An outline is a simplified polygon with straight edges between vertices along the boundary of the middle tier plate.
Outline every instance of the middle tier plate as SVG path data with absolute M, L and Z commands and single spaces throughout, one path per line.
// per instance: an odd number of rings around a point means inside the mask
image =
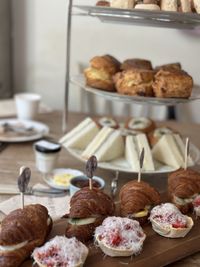
M 125 158 L 118 158 L 114 160 L 107 162 L 98 162 L 98 167 L 103 169 L 115 171 L 130 173 L 137 173 L 136 171 L 131 169 L 128 163 Z M 142 171 L 142 173 L 149 175 L 156 174 L 169 173 L 176 170 L 177 169 L 167 165 L 164 165 L 154 159 L 155 169 L 157 170 L 153 171 Z M 194 144 L 190 143 L 190 154 L 194 162 L 194 164 L 197 164 L 199 160 L 200 152 L 199 150 Z M 76 149 L 72 148 L 67 148 L 68 152 L 77 159 L 83 162 L 87 162 L 86 161 L 81 155 L 83 151 L 81 150 Z
M 187 99 L 183 98 L 159 98 L 155 97 L 135 96 L 123 95 L 116 92 L 111 92 L 105 91 L 95 88 L 90 87 L 85 85 L 85 79 L 83 75 L 73 75 L 75 76 L 71 76 L 70 81 L 74 84 L 89 92 L 94 94 L 105 98 L 105 99 L 118 101 L 126 103 L 137 103 L 143 105 L 149 104 L 154 105 L 174 106 L 178 104 L 181 104 L 186 103 L 200 99 L 200 86 L 198 85 L 194 85 L 191 97 Z

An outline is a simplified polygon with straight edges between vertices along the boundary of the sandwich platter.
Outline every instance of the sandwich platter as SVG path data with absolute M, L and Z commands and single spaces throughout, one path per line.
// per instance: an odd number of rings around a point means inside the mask
M 132 173 L 137 173 L 136 171 L 131 169 L 128 163 L 125 158 L 118 158 L 116 159 L 111 161 L 105 162 L 98 162 L 98 167 L 103 169 L 121 172 Z M 155 169 L 155 171 L 143 171 L 143 173 L 151 175 L 152 174 L 157 174 L 168 173 L 176 170 L 177 169 L 167 165 L 164 165 L 154 159 Z M 194 164 L 198 164 L 200 154 L 199 150 L 194 144 L 190 143 L 190 154 L 193 160 Z M 87 162 L 85 161 L 87 160 L 82 157 L 83 150 L 72 148 L 67 148 L 68 152 L 77 159 L 83 162 Z

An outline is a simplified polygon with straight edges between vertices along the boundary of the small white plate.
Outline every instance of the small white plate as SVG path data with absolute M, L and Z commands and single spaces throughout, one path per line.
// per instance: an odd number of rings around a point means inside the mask
M 44 181 L 51 187 L 58 189 L 64 190 L 69 189 L 69 184 L 68 186 L 64 186 L 56 184 L 53 179 L 55 175 L 60 174 L 71 174 L 73 175 L 72 179 L 73 178 L 77 176 L 84 175 L 84 173 L 78 170 L 74 169 L 62 168 L 58 168 L 60 169 L 54 169 L 51 174 L 49 174 L 43 177 Z
M 32 134 L 30 131 L 28 135 L 26 133 L 22 134 L 15 133 L 15 131 L 13 132 L 3 133 L 2 134 L 0 130 L 0 141 L 5 142 L 24 142 L 36 140 L 49 133 L 49 127 L 45 124 L 35 121 L 28 120 L 12 119 L 3 119 L 5 120 L 0 120 L 0 127 L 4 124 L 6 123 L 10 125 L 8 126 L 14 127 L 17 125 L 22 125 L 23 129 L 28 129 L 32 128 L 33 130 Z

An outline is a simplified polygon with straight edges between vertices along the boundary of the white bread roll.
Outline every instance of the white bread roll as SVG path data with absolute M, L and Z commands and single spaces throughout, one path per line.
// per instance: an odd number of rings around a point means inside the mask
M 135 9 L 148 10 L 160 10 L 160 7 L 158 5 L 154 4 L 137 4 L 135 7 Z
M 177 0 L 161 0 L 161 10 L 166 11 L 177 11 L 178 9 L 178 5 Z
M 194 6 L 195 9 L 198 14 L 200 14 L 200 0 L 193 0 Z
M 159 235 L 170 238 L 176 238 L 185 237 L 189 231 L 190 231 L 194 224 L 192 218 L 182 214 L 179 210 L 174 204 L 170 203 L 166 203 L 160 205 L 153 208 L 150 215 L 150 222 L 151 220 L 153 230 L 159 234 Z
M 186 12 L 191 12 L 192 11 L 191 6 L 191 4 L 189 0 L 180 0 L 180 8 L 181 12 L 188 13 Z
M 132 9 L 134 7 L 135 1 L 136 0 L 111 0 L 110 5 L 112 7 L 117 8 L 128 9 Z

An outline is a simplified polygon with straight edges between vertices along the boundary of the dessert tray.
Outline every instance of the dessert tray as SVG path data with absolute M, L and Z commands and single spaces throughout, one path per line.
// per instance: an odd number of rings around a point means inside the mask
M 196 84 L 193 88 L 191 97 L 187 99 L 181 98 L 163 98 L 151 97 L 137 96 L 133 96 L 123 95 L 115 92 L 111 92 L 105 91 L 87 86 L 85 84 L 85 79 L 83 75 L 76 75 L 71 77 L 71 82 L 76 85 L 89 92 L 94 94 L 105 98 L 109 100 L 116 100 L 121 102 L 128 103 L 134 102 L 140 104 L 150 104 L 157 105 L 174 106 L 174 105 L 186 103 L 200 99 L 200 86 Z
M 49 127 L 45 124 L 35 121 L 28 120 L 14 119 L 3 119 L 1 120 L 0 121 L 0 141 L 5 142 L 24 142 L 36 140 L 40 138 L 49 132 Z
M 133 24 L 143 26 L 151 26 L 162 27 L 182 29 L 193 29 L 200 26 L 200 15 L 195 13 L 182 13 L 178 12 L 158 11 L 143 10 L 131 9 L 121 9 L 109 7 L 94 6 L 80 5 L 74 5 L 74 7 L 82 11 L 82 13 L 78 13 L 78 15 L 86 15 L 99 18 L 103 22 L 112 22 L 124 24 Z
M 121 267 L 125 266 L 136 267 L 142 267 L 146 266 L 151 267 L 158 267 L 165 266 L 169 264 L 177 261 L 195 253 L 199 251 L 200 234 L 199 230 L 200 226 L 200 221 L 193 216 L 194 226 L 190 232 L 186 237 L 177 239 L 173 239 L 162 237 L 154 232 L 150 224 L 143 227 L 147 237 L 144 243 L 143 250 L 141 254 L 135 257 L 121 257 L 113 258 L 108 256 L 106 257 L 98 247 L 92 241 L 86 245 L 89 247 L 89 255 L 84 265 L 88 267 Z M 52 232 L 51 231 L 50 239 L 57 235 L 64 235 L 66 226 L 66 222 L 65 218 L 60 220 L 56 221 L 55 220 Z M 31 267 L 33 263 L 30 259 L 24 263 L 21 267 Z
M 128 163 L 125 159 L 126 158 L 119 158 L 112 161 L 106 162 L 98 162 L 98 167 L 103 169 L 121 172 L 132 173 L 137 173 L 136 171 L 131 169 Z M 167 165 L 163 165 L 163 164 L 159 162 L 154 159 L 154 162 L 156 170 L 154 171 L 143 171 L 144 174 L 149 174 L 149 175 L 153 174 L 157 174 L 168 173 L 176 170 L 176 169 L 172 167 Z M 190 143 L 190 153 L 195 165 L 199 161 L 200 153 L 199 149 L 194 145 L 195 144 Z M 80 150 L 73 148 L 67 148 L 68 152 L 77 159 L 83 162 L 87 162 L 86 161 L 81 155 L 83 151 L 84 150 Z

